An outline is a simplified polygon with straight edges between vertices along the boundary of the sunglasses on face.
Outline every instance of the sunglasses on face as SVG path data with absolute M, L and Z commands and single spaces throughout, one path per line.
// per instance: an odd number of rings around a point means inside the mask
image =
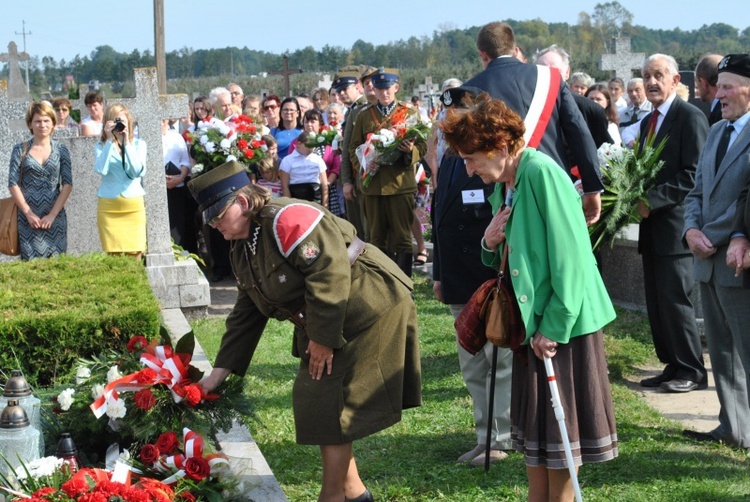
M 56 111 L 67 112 L 70 110 L 66 107 L 55 107 L 54 110 Z
M 263 108 L 265 110 L 273 110 L 278 108 L 278 106 L 274 104 L 270 104 L 268 105 L 264 105 Z

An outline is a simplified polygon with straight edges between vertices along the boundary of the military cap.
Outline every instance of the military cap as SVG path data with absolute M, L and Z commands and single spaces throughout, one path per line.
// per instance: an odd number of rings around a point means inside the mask
M 441 94 L 439 99 L 445 107 L 454 106 L 460 106 L 462 102 L 466 97 L 473 98 L 483 92 L 481 89 L 471 86 L 462 86 L 458 87 L 452 88 L 446 90 Z
M 341 91 L 350 85 L 358 82 L 361 72 L 360 66 L 356 65 L 351 65 L 340 68 L 334 76 L 334 80 L 331 87 L 337 92 Z
M 392 86 L 398 82 L 399 78 L 398 71 L 394 69 L 386 68 L 379 68 L 376 73 L 373 74 L 371 78 L 374 87 L 380 89 L 386 89 Z
M 379 70 L 375 67 L 367 65 L 360 65 L 361 70 L 360 79 L 361 80 L 372 77 L 375 73 Z
M 193 197 L 199 205 L 199 210 L 203 216 L 203 220 L 207 223 L 221 212 L 232 195 L 241 188 L 251 183 L 244 165 L 235 161 L 230 161 L 200 175 L 187 184 Z
M 731 54 L 724 57 L 718 64 L 718 73 L 726 72 L 750 78 L 750 55 L 746 54 Z

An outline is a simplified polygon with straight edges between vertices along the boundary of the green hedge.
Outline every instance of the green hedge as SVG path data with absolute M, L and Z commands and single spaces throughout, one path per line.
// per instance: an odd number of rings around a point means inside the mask
M 127 341 L 132 335 L 141 334 L 150 338 L 158 333 L 160 307 L 150 288 L 142 262 L 130 257 L 118 257 L 101 254 L 93 254 L 77 257 L 70 256 L 0 264 L 0 370 L 7 373 L 20 365 L 28 379 L 38 385 L 47 385 L 55 376 L 67 373 L 78 357 L 87 357 Z

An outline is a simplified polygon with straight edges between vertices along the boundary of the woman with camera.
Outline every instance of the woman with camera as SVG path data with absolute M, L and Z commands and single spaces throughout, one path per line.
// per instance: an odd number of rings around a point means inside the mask
M 128 109 L 124 105 L 116 104 L 108 108 L 105 114 L 101 140 L 95 146 L 95 171 L 103 177 L 97 194 L 98 198 L 97 220 L 101 244 L 104 251 L 111 254 L 128 254 L 140 258 L 146 248 L 146 238 L 145 193 L 141 181 L 146 171 L 146 145 L 144 141 L 133 138 L 133 119 Z

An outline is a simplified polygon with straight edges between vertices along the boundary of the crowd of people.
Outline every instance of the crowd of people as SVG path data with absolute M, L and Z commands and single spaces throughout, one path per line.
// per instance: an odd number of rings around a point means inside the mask
M 477 443 L 456 461 L 476 465 L 504 460 L 512 450 L 524 455 L 531 500 L 573 500 L 573 486 L 551 404 L 544 363 L 548 357 L 555 368 L 575 466 L 617 458 L 618 441 L 601 330 L 616 317 L 593 253 L 587 227 L 600 218 L 602 185 L 596 149 L 606 142 L 631 148 L 651 137 L 665 141 L 656 187 L 637 206 L 641 218 L 638 249 L 642 257 L 647 311 L 656 353 L 665 369 L 640 385 L 680 393 L 707 388 L 706 371 L 690 292 L 699 283 L 707 340 L 721 406 L 718 428 L 708 432 L 685 430 L 687 437 L 750 448 L 750 342 L 745 334 L 750 285 L 750 233 L 750 127 L 750 55 L 706 55 L 695 70 L 697 96 L 712 107 L 709 115 L 681 98 L 678 65 L 669 54 L 653 54 L 644 61 L 640 77 L 596 83 L 586 73 L 572 72 L 568 52 L 555 45 L 538 51 L 529 65 L 509 24 L 491 22 L 480 29 L 476 44 L 484 69 L 465 83 L 451 78 L 441 86 L 441 109 L 430 137 L 402 136 L 388 156 L 367 156 L 372 134 L 428 119 L 418 100 L 398 101 L 399 72 L 365 65 L 340 67 L 331 86 L 293 97 L 247 96 L 236 82 L 193 99 L 188 119 L 163 122 L 164 165 L 172 236 L 184 248 L 209 255 L 212 280 L 237 279 L 239 294 L 211 374 L 201 384 L 209 392 L 232 373 L 244 376 L 269 317 L 294 323 L 294 354 L 301 360 L 292 395 L 298 443 L 319 445 L 322 467 L 320 501 L 374 501 L 358 473 L 352 442 L 396 424 L 404 409 L 421 405 L 419 348 L 411 276 L 413 265 L 427 258 L 414 212 L 420 168 L 431 172 L 434 257 L 434 294 L 456 317 L 481 283 L 501 272 L 508 276 L 524 327 L 520 342 L 510 349 L 495 349 L 489 341 L 475 354 L 457 344 L 460 369 L 473 403 Z M 70 154 L 52 135 L 56 127 L 97 136 L 94 170 L 102 176 L 97 217 L 103 251 L 139 255 L 146 251 L 144 190 L 145 148 L 128 108 L 118 104 L 106 107 L 100 94 L 93 92 L 84 98 L 90 116 L 78 126 L 70 117 L 71 103 L 65 99 L 31 104 L 26 119 L 32 137 L 13 148 L 8 187 L 18 206 L 22 259 L 56 255 L 66 251 L 65 203 L 72 190 Z M 262 127 L 263 159 L 244 165 L 232 159 L 204 174 L 193 172 L 194 155 L 181 133 L 207 125 L 231 124 L 246 115 Z M 340 142 L 315 146 L 310 143 L 325 128 L 339 131 Z M 494 410 L 487 407 L 494 386 Z

